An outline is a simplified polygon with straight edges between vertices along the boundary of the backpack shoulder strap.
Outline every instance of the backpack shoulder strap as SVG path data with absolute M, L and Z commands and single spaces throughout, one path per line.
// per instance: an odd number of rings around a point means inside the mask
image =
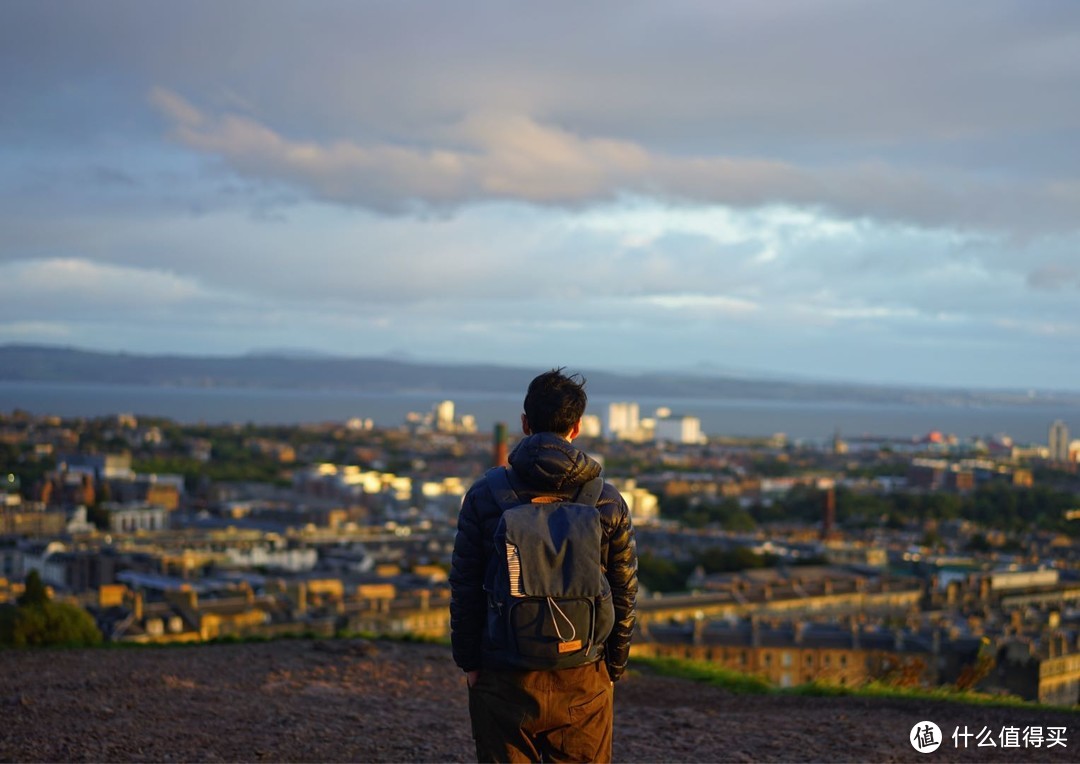
M 582 485 L 575 498 L 575 502 L 577 503 L 595 507 L 601 495 L 604 485 L 604 480 L 602 474 Z
M 494 498 L 502 511 L 519 505 L 523 502 L 511 486 L 505 467 L 495 467 L 488 470 L 485 476 Z

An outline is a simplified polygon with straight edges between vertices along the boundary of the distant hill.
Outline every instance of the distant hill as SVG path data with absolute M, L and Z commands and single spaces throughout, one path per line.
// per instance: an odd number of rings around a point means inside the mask
M 302 357 L 292 353 L 213 357 L 96 352 L 71 348 L 11 344 L 0 346 L 0 381 L 147 385 L 152 386 L 344 390 L 386 393 L 520 392 L 538 371 L 492 364 L 438 364 L 376 358 Z M 606 396 L 662 397 L 668 399 L 732 399 L 863 402 L 868 403 L 943 403 L 961 405 L 1052 403 L 1080 404 L 1080 394 L 1061 392 L 978 391 L 912 388 L 736 377 L 703 373 L 663 373 L 619 374 L 586 368 L 580 370 L 588 378 L 590 391 L 601 391 Z

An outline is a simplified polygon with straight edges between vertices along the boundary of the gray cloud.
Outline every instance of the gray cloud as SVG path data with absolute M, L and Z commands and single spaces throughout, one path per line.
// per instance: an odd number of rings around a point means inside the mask
M 1034 269 L 1027 275 L 1027 284 L 1034 289 L 1041 290 L 1053 291 L 1080 287 L 1080 272 L 1077 268 L 1051 263 Z
M 136 108 L 151 86 L 163 86 L 196 102 L 206 114 L 244 117 L 292 146 L 396 150 L 419 153 L 460 150 L 448 136 L 433 135 L 433 126 L 461 126 L 494 112 L 588 141 L 634 146 L 653 158 L 703 157 L 786 173 L 785 184 L 758 189 L 780 200 L 829 205 L 858 214 L 891 214 L 934 224 L 951 217 L 978 223 L 1003 219 L 1036 227 L 1060 226 L 1077 204 L 1075 134 L 1080 127 L 1080 6 L 1069 2 L 983 2 L 976 17 L 960 4 L 827 1 L 765 6 L 755 2 L 609 3 L 525 8 L 486 2 L 424 5 L 422 13 L 411 3 L 185 3 L 3 4 L 0 67 L 20 75 L 4 79 L 0 94 L 20 118 L 0 119 L 0 133 L 24 142 L 105 140 L 120 123 L 150 138 L 155 128 L 151 113 Z M 698 198 L 715 186 L 722 167 L 703 168 L 699 181 L 682 165 L 657 171 L 649 181 Z M 430 203 L 493 193 L 491 188 L 449 184 L 443 169 L 423 192 Z M 399 205 L 390 173 L 385 195 L 351 193 L 367 204 Z M 850 186 L 865 184 L 862 205 Z M 549 183 L 545 199 L 563 190 Z

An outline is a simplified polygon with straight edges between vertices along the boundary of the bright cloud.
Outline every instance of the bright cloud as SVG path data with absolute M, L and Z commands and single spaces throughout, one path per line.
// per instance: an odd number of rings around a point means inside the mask
M 27 342 L 49 342 L 62 341 L 68 338 L 73 334 L 72 329 L 69 325 L 61 322 L 39 321 L 12 321 L 10 322 L 0 323 L 0 338 L 16 341 Z
M 191 279 L 160 271 L 131 268 L 99 263 L 79 258 L 51 258 L 40 260 L 17 262 L 0 265 L 0 299 L 5 303 L 5 311 L 30 300 L 56 298 L 82 306 L 96 305 L 105 306 L 150 307 L 157 305 L 189 302 L 203 295 L 204 291 Z

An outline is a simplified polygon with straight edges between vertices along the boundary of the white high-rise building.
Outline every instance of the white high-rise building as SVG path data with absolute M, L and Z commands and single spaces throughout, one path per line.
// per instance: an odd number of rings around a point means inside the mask
M 436 430 L 443 432 L 451 431 L 454 429 L 455 409 L 453 401 L 449 400 L 445 400 L 435 405 L 435 422 Z
M 670 416 L 663 418 L 658 418 L 655 422 L 655 440 L 660 441 L 665 441 L 673 443 L 694 444 L 703 442 L 700 419 L 692 416 Z
M 639 406 L 637 402 L 615 402 L 608 405 L 607 437 L 624 438 L 634 438 L 640 429 Z
M 1060 420 L 1056 420 L 1051 425 L 1049 429 L 1049 457 L 1051 461 L 1058 462 L 1067 462 L 1069 459 L 1069 432 L 1067 427 L 1064 422 Z

